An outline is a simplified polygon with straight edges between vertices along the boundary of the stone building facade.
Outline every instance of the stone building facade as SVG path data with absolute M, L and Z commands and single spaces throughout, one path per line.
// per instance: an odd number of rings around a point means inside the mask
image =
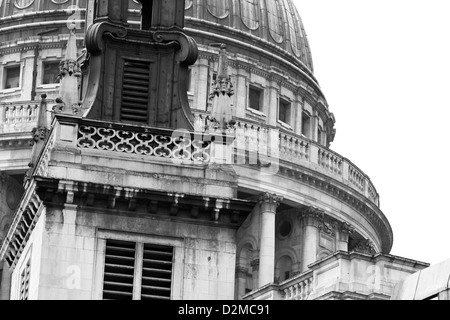
M 208 0 L 164 1 L 0 0 L 0 209 L 1 258 L 3 265 L 0 287 L 3 299 L 305 299 L 390 299 L 394 285 L 428 264 L 390 255 L 394 232 L 380 208 L 379 194 L 367 175 L 349 160 L 329 149 L 335 137 L 335 119 L 314 75 L 310 48 L 301 19 L 291 0 L 230 1 Z M 220 119 L 210 116 L 224 107 L 229 114 Z

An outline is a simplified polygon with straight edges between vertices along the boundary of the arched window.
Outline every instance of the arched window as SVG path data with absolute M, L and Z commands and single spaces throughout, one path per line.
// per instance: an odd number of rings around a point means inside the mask
M 280 258 L 277 262 L 276 267 L 276 276 L 280 283 L 292 277 L 293 273 L 292 269 L 293 263 L 292 258 L 286 255 Z
M 242 248 L 239 253 L 237 261 L 236 276 L 236 297 L 239 299 L 244 295 L 250 292 L 256 288 L 256 283 L 257 279 L 254 277 L 253 270 L 256 267 L 253 265 L 254 259 L 254 250 L 250 244 L 245 244 Z

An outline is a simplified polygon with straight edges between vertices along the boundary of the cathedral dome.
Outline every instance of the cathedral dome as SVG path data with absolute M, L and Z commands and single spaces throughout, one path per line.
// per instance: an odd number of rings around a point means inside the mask
M 237 1 L 225 0 L 186 0 L 186 27 L 193 30 L 192 35 L 200 42 L 209 36 L 214 35 L 213 39 L 229 44 L 240 44 L 264 49 L 273 54 L 284 58 L 312 76 L 313 64 L 309 45 L 303 24 L 299 14 L 292 0 L 241 0 Z

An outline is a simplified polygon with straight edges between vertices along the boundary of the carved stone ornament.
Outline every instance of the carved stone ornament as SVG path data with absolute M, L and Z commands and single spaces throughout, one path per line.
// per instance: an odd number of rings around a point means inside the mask
M 251 260 L 250 266 L 252 267 L 253 271 L 258 271 L 259 269 L 260 263 L 260 259 L 256 259 L 252 261 Z
M 209 100 L 217 99 L 217 102 L 213 106 L 211 113 L 211 126 L 215 129 L 229 130 L 234 128 L 236 122 L 233 118 L 232 110 L 232 102 L 230 98 L 234 95 L 234 91 L 230 76 L 228 74 L 228 60 L 226 52 L 226 45 L 222 43 L 211 44 L 211 46 L 220 46 L 218 72 L 217 77 L 213 82 L 211 86 L 211 92 L 209 96 Z
M 318 226 L 319 222 L 323 221 L 324 216 L 324 212 L 316 208 L 311 206 L 304 209 L 300 212 L 299 217 L 301 220 L 305 220 L 307 224 L 312 224 Z
M 249 268 L 241 266 L 237 266 L 236 269 L 236 275 L 244 275 L 244 276 L 249 274 Z
M 65 60 L 61 61 L 60 65 L 60 69 L 59 78 L 63 78 L 67 76 L 73 76 L 79 78 L 82 76 L 80 64 L 76 61 L 71 59 L 67 59 L 69 60 Z
M 82 103 L 76 103 L 72 104 L 71 108 L 68 109 L 65 103 L 59 98 L 55 99 L 56 103 L 52 108 L 54 113 L 59 114 L 63 113 L 66 114 L 81 115 L 83 110 Z
M 283 199 L 284 198 L 275 194 L 267 193 L 263 193 L 263 194 L 259 196 L 259 202 L 263 203 L 274 204 L 278 206 Z
M 340 227 L 340 231 L 343 233 L 348 234 L 352 234 L 354 232 L 355 228 L 351 225 L 349 223 L 343 222 L 342 222 Z
M 374 245 L 371 240 L 365 239 L 357 242 L 350 251 L 352 252 L 356 252 L 366 254 L 373 255 L 377 253 Z
M 34 142 L 45 141 L 49 133 L 49 129 L 41 127 L 42 128 L 33 128 L 32 133 L 32 137 Z
M 319 224 L 318 229 L 324 233 L 329 235 L 333 237 L 336 235 L 336 226 L 323 220 L 321 220 Z

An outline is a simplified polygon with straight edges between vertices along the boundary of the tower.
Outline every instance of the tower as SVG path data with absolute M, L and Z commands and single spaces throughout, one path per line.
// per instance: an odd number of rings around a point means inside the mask
M 200 0 L 178 1 L 98 1 L 76 2 L 67 23 L 67 3 L 31 0 L 28 7 L 21 7 L 22 2 L 6 2 L 1 6 L 4 21 L 21 10 L 28 10 L 30 14 L 15 17 L 25 19 L 33 14 L 43 19 L 61 18 L 51 23 L 60 28 L 29 31 L 38 34 L 35 46 L 40 53 L 44 44 L 62 51 L 68 41 L 76 39 L 80 69 L 79 90 L 80 104 L 68 103 L 55 84 L 53 88 L 40 87 L 48 96 L 40 101 L 28 95 L 28 77 L 19 76 L 19 86 L 2 90 L 2 136 L 13 142 L 12 130 L 23 124 L 24 133 L 37 117 L 35 103 L 48 112 L 48 129 L 24 187 L 23 195 L 10 220 L 0 251 L 0 258 L 5 261 L 4 275 L 11 275 L 10 298 L 16 299 L 273 299 L 387 299 L 391 294 L 393 285 L 406 275 L 427 266 L 422 263 L 390 255 L 394 234 L 380 207 L 379 196 L 369 177 L 350 161 L 329 149 L 335 135 L 335 119 L 314 75 L 311 53 L 301 19 L 291 0 L 238 1 Z M 229 80 L 235 90 L 228 97 L 232 120 L 226 132 L 211 132 L 212 112 L 222 101 L 211 97 L 220 80 Z M 19 67 L 20 76 L 38 69 L 40 55 L 29 52 Z M 17 66 L 4 60 L 4 83 L 11 85 L 17 80 Z M 23 45 L 3 30 L 0 35 L 11 39 L 0 49 L 4 52 Z M 19 180 L 26 168 L 1 167 L 3 171 Z M 30 147 L 14 148 L 16 154 L 28 160 Z M 48 6 L 62 6 L 51 14 L 45 10 Z M 2 59 L 18 60 L 5 54 Z M 80 28 L 67 28 L 78 23 Z

